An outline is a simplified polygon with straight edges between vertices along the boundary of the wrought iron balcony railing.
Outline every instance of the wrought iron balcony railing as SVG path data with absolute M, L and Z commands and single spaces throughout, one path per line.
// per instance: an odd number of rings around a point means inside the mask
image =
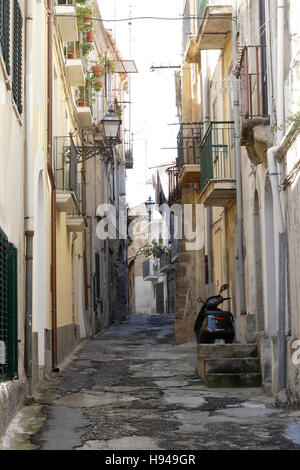
M 168 168 L 167 171 L 168 176 L 169 180 L 169 188 L 168 203 L 170 204 L 180 200 L 181 198 L 181 190 L 179 180 L 179 170 L 177 166 L 178 165 L 172 165 L 174 166 Z
M 127 148 L 125 151 L 125 168 L 128 169 L 133 169 L 134 162 L 133 157 L 133 149 L 131 148 Z
M 143 276 L 144 280 L 154 280 L 158 278 L 159 276 L 159 262 L 158 258 L 150 258 L 143 262 Z
M 76 210 L 74 215 L 85 214 L 85 197 L 83 171 L 82 166 L 79 164 L 80 156 L 74 143 L 72 137 L 54 137 L 54 170 L 56 189 L 59 191 L 73 192 L 76 197 L 78 205 L 78 210 Z
M 161 255 L 160 256 L 160 272 L 163 273 L 167 273 L 176 270 L 176 266 L 175 261 L 178 254 L 179 244 L 179 240 L 174 239 L 171 243 L 169 249 L 162 251 Z
M 200 164 L 200 155 L 199 150 L 203 135 L 203 122 L 191 122 L 189 123 L 181 123 L 179 132 L 177 138 L 177 148 L 178 152 L 177 165 L 180 173 L 181 168 L 185 165 Z
M 242 51 L 238 75 L 240 79 L 240 90 L 241 114 L 244 119 L 253 119 L 259 117 L 268 117 L 268 98 L 267 83 L 266 60 L 266 46 L 259 45 L 257 46 L 245 46 Z
M 202 192 L 210 180 L 214 180 L 235 179 L 235 165 L 234 132 L 234 123 L 231 121 L 224 121 L 222 122 L 212 121 L 200 145 L 200 186 Z

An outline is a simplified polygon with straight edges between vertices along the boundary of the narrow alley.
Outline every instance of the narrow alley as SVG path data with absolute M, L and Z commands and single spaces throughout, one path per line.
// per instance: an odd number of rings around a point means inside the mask
M 44 385 L 32 404 L 24 407 L 11 424 L 2 445 L 2 449 L 76 450 L 198 450 L 277 449 L 300 450 L 300 411 L 279 409 L 274 406 L 274 399 L 264 394 L 260 388 L 213 389 L 205 387 L 195 372 L 197 357 L 195 343 L 175 345 L 173 329 L 174 315 L 160 315 L 133 315 L 129 321 L 114 325 L 101 334 L 82 343 L 63 369 Z

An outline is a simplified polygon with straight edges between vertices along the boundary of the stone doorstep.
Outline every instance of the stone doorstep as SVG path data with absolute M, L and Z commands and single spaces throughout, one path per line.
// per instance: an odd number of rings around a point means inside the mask
M 261 386 L 262 379 L 260 371 L 260 361 L 258 357 L 258 350 L 256 344 L 227 344 L 223 345 L 207 344 L 199 344 L 198 349 L 197 373 L 202 379 L 207 387 L 225 387 L 257 387 Z
M 251 344 L 224 344 L 226 345 L 218 344 L 198 344 L 198 358 L 243 358 L 248 358 L 253 357 L 257 358 L 258 354 L 258 351 L 256 343 Z
M 260 373 L 242 373 L 238 374 L 206 374 L 204 382 L 207 387 L 216 388 L 220 388 L 220 387 L 224 388 L 241 387 L 261 387 L 262 378 Z
M 259 358 L 210 358 L 204 360 L 205 374 L 214 373 L 226 373 L 230 374 L 235 373 L 241 374 L 242 373 L 260 373 L 260 362 Z

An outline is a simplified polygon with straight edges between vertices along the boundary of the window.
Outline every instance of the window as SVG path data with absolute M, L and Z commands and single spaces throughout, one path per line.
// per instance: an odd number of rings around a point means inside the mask
M 13 71 L 12 88 L 13 100 L 18 110 L 19 114 L 22 114 L 22 37 L 23 21 L 21 11 L 18 0 L 14 0 L 13 27 Z
M 9 76 L 10 72 L 10 1 L 6 0 L 0 0 L 0 53 L 3 59 L 5 65 L 6 71 Z
M 17 250 L 12 243 L 9 243 L 8 239 L 0 228 L 0 381 L 11 379 L 18 376 L 18 300 L 17 287 Z

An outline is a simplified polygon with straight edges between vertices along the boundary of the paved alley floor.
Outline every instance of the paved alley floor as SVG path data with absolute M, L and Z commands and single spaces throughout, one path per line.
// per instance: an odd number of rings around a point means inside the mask
M 77 351 L 72 362 L 49 382 L 37 397 L 33 405 L 25 406 L 12 423 L 2 444 L 2 449 L 27 449 L 68 450 L 72 449 L 119 450 L 190 450 L 285 449 L 289 450 L 300 449 L 300 411 L 285 410 L 274 407 L 272 398 L 263 394 L 262 389 L 207 389 L 195 373 L 197 356 L 195 344 L 174 345 L 173 328 L 174 317 L 170 315 L 135 315 L 130 321 L 113 326 L 99 336 L 85 342 Z

